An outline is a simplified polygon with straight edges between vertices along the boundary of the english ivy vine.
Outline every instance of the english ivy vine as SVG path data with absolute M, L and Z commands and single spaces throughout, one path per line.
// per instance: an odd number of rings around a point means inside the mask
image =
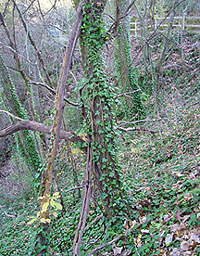
M 23 158 L 32 169 L 36 171 L 40 164 L 41 160 L 36 147 L 35 139 L 31 133 L 30 131 L 26 130 L 23 131 L 24 137 L 23 135 L 22 141 L 19 136 L 16 136 L 18 147 L 20 153 Z M 0 54 L 0 57 L 2 68 L 6 74 L 7 79 L 12 99 L 12 104 L 14 109 L 10 109 L 13 111 L 17 114 L 19 118 L 26 120 L 28 119 L 28 116 L 26 111 L 23 107 L 18 97 L 16 89 L 6 65 L 2 56 Z
M 122 185 L 120 175 L 121 169 L 117 159 L 117 154 L 118 150 L 117 143 L 118 143 L 116 134 L 113 107 L 115 103 L 115 91 L 109 84 L 109 78 L 104 71 L 105 67 L 102 60 L 102 52 L 108 36 L 105 30 L 105 25 L 101 17 L 102 12 L 106 1 L 95 3 L 92 1 L 85 1 L 83 8 L 83 22 L 81 34 L 81 47 L 85 73 L 87 79 L 82 97 L 83 102 L 86 107 L 86 118 L 85 127 L 86 131 L 90 136 L 93 155 L 93 168 L 96 185 L 101 193 L 101 197 L 105 205 L 106 212 L 109 218 L 116 214 L 120 215 L 124 214 L 123 210 L 126 205 L 126 201 L 122 195 Z

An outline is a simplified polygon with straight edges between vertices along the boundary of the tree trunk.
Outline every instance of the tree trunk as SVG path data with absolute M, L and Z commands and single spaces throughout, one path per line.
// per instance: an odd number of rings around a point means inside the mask
M 2 86 L 4 90 L 4 101 L 6 101 L 6 108 L 7 106 L 9 111 L 10 111 L 19 117 L 23 119 L 28 119 L 27 114 L 20 101 L 14 84 L 11 78 L 10 74 L 4 61 L 2 56 L 0 54 L 0 72 L 2 73 L 5 80 L 3 81 L 2 82 Z M 38 168 L 41 161 L 33 135 L 28 131 L 23 131 L 20 136 L 18 140 L 20 144 L 19 146 L 20 146 L 21 153 L 29 167 L 31 171 L 35 173 L 35 172 Z
M 101 19 L 101 16 L 105 6 L 106 0 L 99 2 L 86 0 L 83 11 L 84 13 L 82 29 L 80 40 L 82 58 L 85 74 L 87 81 L 82 97 L 85 106 L 84 113 L 86 128 L 86 132 L 90 135 L 91 141 L 93 160 L 92 164 L 95 183 L 100 193 L 101 198 L 102 198 L 107 216 L 111 219 L 124 205 L 120 200 L 122 199 L 120 176 L 120 168 L 117 159 L 117 144 L 115 130 L 114 131 L 115 121 L 113 107 L 115 95 L 114 94 L 113 89 L 109 84 L 109 79 L 105 72 L 101 54 L 106 41 L 107 34 L 105 33 L 104 24 Z M 121 207 L 117 207 L 117 205 L 120 201 Z
M 50 221 L 49 213 L 50 207 L 50 200 L 52 184 L 53 173 L 54 163 L 56 157 L 61 131 L 61 126 L 63 117 L 64 107 L 64 93 L 66 88 L 66 84 L 71 65 L 73 53 L 79 36 L 82 22 L 82 15 L 81 4 L 80 4 L 77 11 L 77 15 L 75 24 L 70 36 L 68 45 L 66 50 L 61 72 L 60 77 L 58 83 L 55 102 L 55 114 L 53 124 L 53 128 L 51 134 L 51 138 L 49 152 L 46 158 L 45 165 L 44 165 L 42 181 L 41 186 L 42 195 L 40 203 L 40 218 L 41 222 L 46 222 L 42 226 L 42 230 L 39 234 L 39 242 L 36 246 L 37 255 L 42 255 L 48 252 L 48 242 L 45 235 L 48 231 L 48 224 Z M 40 250 L 41 245 L 43 249 Z
M 127 97 L 124 101 L 121 115 L 118 117 L 122 118 L 129 119 L 133 117 L 133 115 L 138 114 L 140 118 L 143 112 L 141 99 L 140 96 L 141 94 L 139 82 L 137 78 L 137 74 L 133 68 L 132 61 L 131 45 L 130 30 L 130 26 L 131 16 L 126 13 L 130 4 L 130 0 L 115 0 L 116 13 L 114 14 L 117 22 L 123 15 L 127 14 L 121 21 L 118 28 L 118 35 L 116 39 L 115 62 L 116 69 L 118 77 L 122 76 L 121 77 L 120 82 L 120 88 L 123 93 L 131 91 L 134 92 L 132 98 Z

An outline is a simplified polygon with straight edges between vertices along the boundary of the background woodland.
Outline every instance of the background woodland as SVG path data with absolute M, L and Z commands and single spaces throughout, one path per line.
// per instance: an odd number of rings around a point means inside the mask
M 199 142 L 200 126 L 200 76 L 200 3 L 196 0 L 132 0 L 77 0 L 73 1 L 9 0 L 1 0 L 0 5 L 0 217 L 0 255 L 127 255 L 144 256 L 148 255 L 195 256 L 200 254 L 200 178 L 200 146 Z

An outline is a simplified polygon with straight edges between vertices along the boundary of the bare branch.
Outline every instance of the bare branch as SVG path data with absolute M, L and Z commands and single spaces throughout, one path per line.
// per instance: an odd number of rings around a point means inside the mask
M 63 192 L 67 193 L 74 190 L 81 189 L 84 187 L 82 186 L 78 186 L 73 188 L 72 188 L 65 191 Z
M 117 95 L 116 97 L 126 96 L 139 92 L 137 91 L 141 91 L 141 89 L 137 89 L 137 90 L 131 92 L 127 92 L 122 94 Z
M 29 60 L 21 54 L 15 49 L 14 50 L 11 46 L 7 46 L 3 45 L 3 43 L 1 41 L 0 44 L 9 49 L 15 54 L 16 54 L 20 57 L 26 61 L 31 65 L 36 66 L 37 64 L 38 63 L 34 63 Z
M 154 134 L 158 132 L 156 131 L 148 130 L 148 129 L 140 127 L 128 128 L 126 128 L 118 127 L 118 129 L 126 132 L 133 131 L 140 131 L 149 132 Z
M 28 7 L 24 10 L 23 15 L 27 12 L 34 3 L 36 0 L 33 0 Z
M 6 4 L 5 5 L 4 12 L 3 10 L 3 15 L 5 18 L 7 11 L 7 10 L 10 4 L 10 0 L 8 0 Z
M 117 36 L 118 32 L 118 28 L 120 24 L 120 21 L 127 17 L 129 14 L 129 12 L 131 8 L 134 4 L 136 0 L 133 0 L 128 7 L 121 17 L 117 18 L 117 19 L 111 26 L 109 30 L 110 31 L 112 31 L 113 29 L 114 33 L 113 36 Z
M 45 83 L 33 81 L 29 81 L 30 83 L 35 85 L 39 86 L 39 85 L 44 87 L 48 90 L 54 95 L 56 95 L 56 91 Z M 70 101 L 66 98 L 64 98 L 64 101 L 71 105 L 76 106 L 80 106 L 80 103 L 75 103 Z
M 12 218 L 16 218 L 16 216 L 8 214 L 3 208 L 0 204 L 0 207 L 3 213 L 8 217 Z
M 92 185 L 91 177 L 92 167 L 92 157 L 91 146 L 89 142 L 88 141 L 87 158 L 86 173 L 85 180 L 84 191 L 82 203 L 81 212 L 77 229 L 74 237 L 73 244 L 73 256 L 74 256 L 80 255 L 80 248 L 82 240 L 83 233 L 86 225 L 86 222 L 89 209 L 90 199 L 91 201 Z
M 147 40 L 148 43 L 152 38 L 153 40 L 153 38 L 162 25 L 170 15 L 172 11 L 173 11 L 181 4 L 186 0 L 183 0 L 179 2 L 174 6 L 173 6 L 171 10 L 168 11 L 163 19 L 164 20 L 161 20 L 159 24 L 158 24 L 156 29 L 155 29 Z
M 125 236 L 130 232 L 131 232 L 135 225 L 134 223 L 130 228 L 130 229 L 127 230 L 122 234 L 118 236 L 111 241 L 104 244 L 90 251 L 91 252 L 87 255 L 90 256 L 91 256 L 96 252 L 104 248 L 105 247 L 106 247 L 118 241 L 124 236 Z
M 13 118 L 19 120 L 20 121 L 24 121 L 24 120 L 20 118 L 5 110 L 0 110 L 0 112 L 6 113 L 7 114 Z
M 52 86 L 53 86 L 53 84 L 48 73 L 43 59 L 41 54 L 36 45 L 35 42 L 32 37 L 29 31 L 28 32 L 28 27 L 19 8 L 18 5 L 17 5 L 15 0 L 12 0 L 12 1 L 14 4 L 19 14 L 19 16 L 21 20 L 25 30 L 29 39 L 31 44 L 35 50 L 39 61 L 41 64 L 43 70 L 47 79 L 48 83 Z
M 41 123 L 35 122 L 36 121 L 23 120 L 7 127 L 4 129 L 0 131 L 0 137 L 5 137 L 19 131 L 24 130 L 29 130 L 41 132 L 49 134 L 51 134 L 52 127 L 51 126 L 47 126 Z M 82 145 L 85 141 L 78 136 L 74 133 L 69 131 L 65 131 L 61 130 L 60 137 L 60 139 L 63 139 L 68 140 L 75 143 L 81 142 Z M 16 118 L 15 116 L 14 118 Z

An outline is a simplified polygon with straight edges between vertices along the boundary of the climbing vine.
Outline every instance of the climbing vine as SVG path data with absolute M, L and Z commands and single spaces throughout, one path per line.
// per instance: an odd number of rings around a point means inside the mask
M 31 168 L 36 171 L 40 164 L 41 160 L 37 150 L 34 137 L 31 133 L 30 131 L 26 130 L 24 131 L 23 132 L 23 138 L 19 139 L 21 138 L 18 135 L 17 138 L 18 148 L 21 155 L 25 160 L 30 168 Z M 11 100 L 12 104 L 12 108 L 11 111 L 14 111 L 15 115 L 16 113 L 19 118 L 25 119 L 23 120 L 28 120 L 28 116 L 26 111 L 23 107 L 18 97 L 16 89 L 6 65 L 2 56 L 0 55 L 1 64 L 2 70 L 7 74 L 3 77 L 7 77 L 7 83 L 9 86 L 9 91 L 12 99 L 10 100 L 9 98 L 9 103 Z
M 116 47 L 115 52 L 115 67 L 117 79 L 119 79 L 119 90 L 125 95 L 121 101 L 121 105 L 117 113 L 118 117 L 121 119 L 132 119 L 136 114 L 138 118 L 142 118 L 144 115 L 144 109 L 141 98 L 142 92 L 140 83 L 139 83 L 137 71 L 133 66 L 132 59 L 131 47 L 130 30 L 130 17 L 128 14 L 120 23 L 117 28 L 117 36 L 115 42 Z M 116 20 L 120 19 L 125 13 L 131 1 L 116 0 Z M 125 94 L 128 93 L 128 96 Z
M 84 104 L 86 113 L 85 124 L 85 130 L 90 135 L 93 159 L 93 172 L 95 180 L 95 184 L 99 191 L 102 200 L 103 200 L 106 213 L 109 218 L 118 213 L 126 206 L 126 200 L 122 198 L 122 184 L 120 176 L 121 169 L 117 160 L 118 144 L 116 131 L 115 130 L 115 122 L 113 108 L 115 101 L 115 90 L 109 84 L 109 78 L 105 72 L 105 66 L 103 62 L 102 55 L 103 48 L 108 38 L 108 35 L 105 30 L 105 25 L 101 17 L 102 12 L 106 1 L 101 2 L 101 3 L 93 1 L 85 1 L 83 8 L 83 23 L 81 33 L 81 48 L 86 80 L 85 88 L 82 95 L 82 100 Z

